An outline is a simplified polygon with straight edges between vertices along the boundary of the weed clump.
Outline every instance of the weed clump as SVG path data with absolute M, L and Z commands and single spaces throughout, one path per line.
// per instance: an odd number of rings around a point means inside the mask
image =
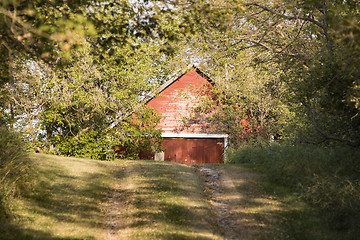
M 26 189 L 29 183 L 28 178 L 30 175 L 31 169 L 29 160 L 26 155 L 23 149 L 23 143 L 20 137 L 15 133 L 10 132 L 5 128 L 0 128 L 0 221 L 11 216 L 9 211 L 12 198 Z
M 305 145 L 287 146 L 274 144 L 267 146 L 245 146 L 238 150 L 230 151 L 228 158 L 229 163 L 242 163 L 258 165 L 260 170 L 266 175 L 271 182 L 285 186 L 292 190 L 296 194 L 310 204 L 318 209 L 321 215 L 326 219 L 330 229 L 344 232 L 344 239 L 350 239 L 360 233 L 360 166 L 359 162 L 360 158 L 360 150 L 343 146 L 330 148 L 326 148 L 310 145 Z

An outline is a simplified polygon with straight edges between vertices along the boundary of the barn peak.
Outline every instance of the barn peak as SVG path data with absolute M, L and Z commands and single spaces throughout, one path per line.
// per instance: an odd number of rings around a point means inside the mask
M 183 76 L 189 73 L 189 72 L 194 71 L 213 85 L 214 85 L 214 81 L 204 72 L 194 65 L 190 65 L 186 70 L 179 74 L 173 77 L 167 81 L 159 87 L 160 92 L 162 91 L 170 85 L 179 79 Z
M 203 78 L 212 85 L 213 85 L 215 84 L 214 80 L 207 75 L 204 71 L 200 70 L 197 66 L 193 65 L 189 65 L 184 71 L 181 71 L 181 73 L 176 75 L 172 77 L 167 81 L 161 85 L 158 89 L 156 94 L 152 94 L 144 100 L 145 104 L 147 103 L 155 97 L 156 95 L 161 93 L 162 92 L 175 82 L 181 78 L 185 75 L 191 73 L 189 72 L 194 72 L 196 73 Z

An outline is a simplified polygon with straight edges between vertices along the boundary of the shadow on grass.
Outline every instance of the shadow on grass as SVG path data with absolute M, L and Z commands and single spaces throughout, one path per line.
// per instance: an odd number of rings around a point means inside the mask
M 344 239 L 341 237 L 349 233 L 345 231 L 337 231 L 329 227 L 329 222 L 323 218 L 318 210 L 310 206 L 300 199 L 296 193 L 281 185 L 270 182 L 265 178 L 248 170 L 243 167 L 234 165 L 232 166 L 222 166 L 217 169 L 223 169 L 231 179 L 236 190 L 225 189 L 229 203 L 235 205 L 232 213 L 238 224 L 241 224 L 243 228 L 242 239 L 255 239 L 259 240 L 282 239 L 314 240 L 329 239 Z
M 121 226 L 116 230 L 130 229 L 135 239 L 196 239 L 207 240 L 221 238 L 214 218 L 208 205 L 204 195 L 198 195 L 203 192 L 203 187 L 194 168 L 189 166 L 163 163 L 159 164 L 152 162 L 143 162 L 133 167 L 133 173 L 129 176 L 136 184 L 136 188 L 128 190 L 123 190 L 122 194 L 130 197 L 129 206 L 135 210 L 125 214 L 130 221 L 126 224 Z M 125 181 L 123 172 L 117 172 L 118 181 Z
M 79 174 L 70 173 L 65 169 L 55 164 L 54 166 L 45 165 L 40 171 L 39 178 L 33 191 L 21 197 L 25 209 L 14 211 L 15 217 L 13 221 L 4 222 L 0 228 L 0 239 L 41 239 L 73 239 L 95 239 L 93 232 L 98 231 L 104 228 L 103 219 L 103 215 L 100 202 L 106 199 L 107 194 L 110 190 L 103 180 L 110 177 L 104 173 L 90 172 L 84 171 Z M 73 230 L 77 228 L 82 230 L 78 232 Z
M 63 237 L 56 237 L 49 233 L 49 232 L 33 230 L 34 229 L 27 229 L 25 230 L 14 224 L 9 223 L 5 221 L 0 221 L 1 226 L 0 229 L 0 240 L 33 240 L 87 240 L 91 240 L 95 239 L 95 238 L 91 236 L 85 237 L 69 237 L 71 238 Z

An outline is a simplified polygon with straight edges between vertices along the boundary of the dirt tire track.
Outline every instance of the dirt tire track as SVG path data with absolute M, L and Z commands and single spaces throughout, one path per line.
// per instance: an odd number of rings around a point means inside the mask
M 205 167 L 199 167 L 199 170 L 204 179 L 205 185 L 205 191 L 209 194 L 210 198 L 210 202 L 212 207 L 214 211 L 217 216 L 217 221 L 219 226 L 224 234 L 224 238 L 228 240 L 236 240 L 240 239 L 240 226 L 236 225 L 236 220 L 231 213 L 232 204 L 225 193 L 225 187 L 226 189 L 226 193 L 231 192 L 236 193 L 233 195 L 238 195 L 235 187 L 230 178 L 226 177 L 225 171 L 220 171 L 213 169 Z
M 127 206 L 129 199 L 128 193 L 133 191 L 134 187 L 130 179 L 133 170 L 131 166 L 125 166 L 118 170 L 114 173 L 117 183 L 113 187 L 112 192 L 108 195 L 110 195 L 107 200 L 102 206 L 105 211 L 106 226 L 104 239 L 109 240 L 113 240 L 130 239 L 131 233 L 129 226 L 130 222 L 126 215 Z

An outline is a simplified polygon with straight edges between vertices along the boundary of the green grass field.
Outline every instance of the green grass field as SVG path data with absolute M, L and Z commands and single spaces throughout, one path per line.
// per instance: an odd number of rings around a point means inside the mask
M 15 218 L 9 223 L 4 223 L 0 228 L 0 239 L 216 239 L 221 238 L 208 204 L 202 190 L 202 185 L 195 168 L 186 165 L 145 161 L 127 161 L 109 162 L 36 154 L 32 154 L 31 159 L 38 170 L 37 181 L 30 193 L 16 199 L 12 204 L 12 211 Z M 121 216 L 121 221 L 116 221 L 111 217 L 110 209 Z M 120 200 L 121 206 L 112 206 L 116 200 Z M 121 193 L 121 199 L 114 199 L 117 192 Z
M 49 239 L 161 239 L 224 239 L 224 229 L 219 226 L 217 217 L 211 204 L 209 193 L 205 191 L 205 181 L 199 170 L 200 166 L 193 166 L 167 162 L 143 161 L 122 161 L 110 162 L 36 154 L 31 154 L 30 158 L 37 173 L 31 188 L 20 197 L 16 197 L 10 205 L 13 218 L 0 223 L 0 239 L 38 239 L 42 240 Z M 341 236 L 331 232 L 309 205 L 300 200 L 297 195 L 284 186 L 269 183 L 264 176 L 252 170 L 246 165 L 231 165 L 213 164 L 204 166 L 216 170 L 219 174 L 222 187 L 221 199 L 227 203 L 231 221 L 239 234 L 239 239 L 335 239 L 331 236 Z
M 264 175 L 269 191 L 275 191 L 287 208 L 297 202 L 299 207 L 293 210 L 289 209 L 284 217 L 288 220 L 285 226 L 290 230 L 294 239 L 337 239 L 350 240 L 359 238 L 360 230 L 360 165 L 358 164 L 360 157 L 359 149 L 343 146 L 339 146 L 328 148 L 312 145 L 284 145 L 272 144 L 267 146 L 257 146 L 247 145 L 229 154 L 229 161 L 238 165 L 246 166 Z
M 101 202 L 106 201 L 106 197 L 114 180 L 111 176 L 115 168 L 114 164 L 110 162 L 105 162 L 45 155 L 35 154 L 30 156 L 37 171 L 37 178 L 32 190 L 27 194 L 18 199 L 12 204 L 15 220 L 4 229 L 4 233 L 0 236 L 3 239 L 100 239 L 103 227 L 103 213 L 101 207 Z

